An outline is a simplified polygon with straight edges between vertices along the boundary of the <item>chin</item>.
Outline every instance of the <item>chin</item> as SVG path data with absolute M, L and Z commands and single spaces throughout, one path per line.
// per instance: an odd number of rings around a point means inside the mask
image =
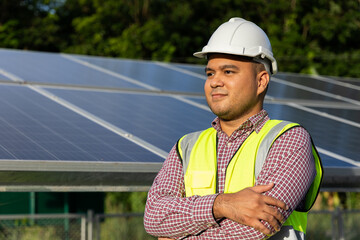
M 218 116 L 221 120 L 228 121 L 232 119 L 232 118 L 228 113 L 220 112 L 213 112 L 214 114 Z

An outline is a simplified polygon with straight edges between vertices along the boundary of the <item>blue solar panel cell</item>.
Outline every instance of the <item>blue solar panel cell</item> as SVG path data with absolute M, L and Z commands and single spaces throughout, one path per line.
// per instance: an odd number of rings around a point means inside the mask
M 90 161 L 119 161 L 124 162 L 151 161 L 160 162 L 164 160 L 141 147 L 110 131 L 69 110 L 25 87 L 0 86 L 0 155 L 0 159 L 59 160 Z
M 341 122 L 308 112 L 288 106 L 275 104 L 265 104 L 264 108 L 268 110 L 269 114 L 272 119 L 281 119 L 296 122 L 305 127 L 311 134 L 314 141 L 317 146 L 324 149 L 349 158 L 355 161 L 359 161 L 358 136 L 360 136 L 360 129 Z M 325 166 L 329 166 L 327 162 L 323 162 Z M 328 157 L 322 156 L 325 160 Z
M 165 67 L 154 62 L 144 61 L 138 61 L 121 59 L 117 59 L 94 57 L 88 57 L 82 56 L 78 58 L 85 61 L 113 72 L 120 73 L 125 76 L 136 80 L 142 83 L 144 83 L 161 90 L 174 91 L 197 92 L 202 92 L 203 88 L 204 80 L 199 78 L 190 76 L 185 74 Z M 203 71 L 202 75 L 205 76 Z
M 355 86 L 360 87 L 360 79 L 350 79 L 344 78 L 346 79 L 341 79 L 333 77 L 330 78 L 333 79 L 334 79 L 342 82 L 346 84 L 354 85 Z
M 270 82 L 267 94 L 267 96 L 272 97 L 284 99 L 290 99 L 315 100 L 332 101 L 335 99 L 330 96 L 326 96 L 313 93 L 303 89 L 295 88 L 297 87 L 288 86 L 282 83 L 276 82 L 277 81 L 273 78 Z
M 165 151 L 169 151 L 178 139 L 183 135 L 190 132 L 204 129 L 210 127 L 210 123 L 213 119 L 213 114 L 207 111 L 192 106 L 172 97 L 164 96 L 139 94 L 121 93 L 87 92 L 52 89 L 48 89 L 54 94 L 109 122 L 122 129 L 126 129 L 132 134 L 154 144 Z
M 205 78 L 205 65 L 198 65 L 182 64 L 171 64 L 179 68 L 190 71 L 196 73 L 200 75 L 203 75 Z
M 188 97 L 186 98 L 192 101 L 196 102 L 205 106 L 208 106 L 207 102 L 205 98 L 205 96 L 203 97 L 195 97 L 197 98 L 193 97 Z M 214 116 L 215 118 L 215 115 Z
M 312 109 L 314 109 L 320 112 L 323 112 L 329 114 L 329 115 L 339 117 L 345 120 L 349 120 L 355 123 L 358 123 L 358 125 L 360 125 L 359 121 L 360 117 L 360 107 L 359 105 L 358 110 L 352 109 L 336 108 L 320 108 L 312 107 Z M 355 105 L 354 108 L 356 107 Z
M 0 68 L 10 73 L 14 73 L 23 80 L 29 82 L 34 82 L 58 84 L 87 85 L 91 86 L 106 87 L 135 88 L 144 88 L 140 86 L 123 80 L 118 77 L 103 73 L 97 70 L 72 61 L 59 54 L 49 53 L 30 52 L 0 49 Z
M 323 166 L 327 168 L 344 168 L 346 167 L 353 168 L 357 166 L 353 166 L 355 165 L 344 161 L 339 161 L 339 159 L 335 158 L 325 154 L 319 153 L 322 161 Z
M 343 85 L 341 82 L 330 79 L 324 77 L 320 77 L 304 75 L 298 75 L 281 73 L 276 75 L 276 79 L 277 78 L 283 79 L 290 82 L 291 83 L 300 84 L 301 86 L 305 86 L 318 90 L 337 95 L 341 95 L 359 101 L 360 99 L 359 89 L 354 89 L 350 86 Z

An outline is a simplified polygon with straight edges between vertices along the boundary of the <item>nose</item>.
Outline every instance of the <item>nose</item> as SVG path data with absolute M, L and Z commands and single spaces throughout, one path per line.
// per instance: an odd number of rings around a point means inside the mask
M 219 75 L 216 74 L 213 76 L 209 79 L 208 79 L 210 82 L 210 86 L 213 88 L 220 87 L 224 86 L 224 83 L 222 79 Z

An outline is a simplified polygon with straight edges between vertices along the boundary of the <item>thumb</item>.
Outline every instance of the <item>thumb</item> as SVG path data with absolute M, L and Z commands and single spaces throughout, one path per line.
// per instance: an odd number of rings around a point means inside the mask
M 266 192 L 270 190 L 274 187 L 275 184 L 274 183 L 270 183 L 266 185 L 261 185 L 255 186 L 251 188 L 254 192 L 261 193 Z

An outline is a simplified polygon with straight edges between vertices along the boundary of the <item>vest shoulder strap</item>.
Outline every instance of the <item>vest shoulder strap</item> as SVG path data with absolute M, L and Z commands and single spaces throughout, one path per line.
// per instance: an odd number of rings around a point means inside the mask
M 273 143 L 277 138 L 286 125 L 291 124 L 295 124 L 293 125 L 298 126 L 300 125 L 287 121 L 281 121 L 273 127 L 271 129 L 264 138 L 261 143 L 258 150 L 255 163 L 255 179 L 256 179 L 261 171 L 267 155 Z
M 177 143 L 177 152 L 180 159 L 182 163 L 183 169 L 183 174 L 185 175 L 187 168 L 189 164 L 191 151 L 192 151 L 193 147 L 201 134 L 204 130 L 200 131 L 199 131 L 191 133 L 188 134 L 179 139 Z

